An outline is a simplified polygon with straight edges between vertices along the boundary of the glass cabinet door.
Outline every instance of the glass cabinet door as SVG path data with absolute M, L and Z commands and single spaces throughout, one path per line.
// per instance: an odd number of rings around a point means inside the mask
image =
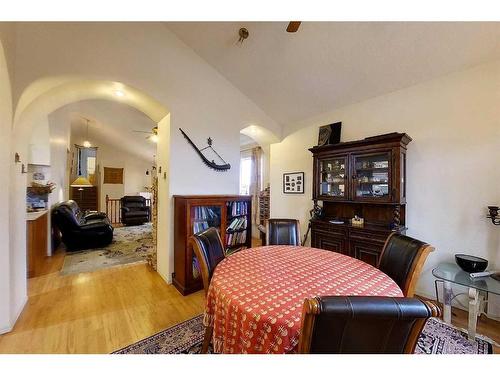
M 319 186 L 319 196 L 326 197 L 337 199 L 347 199 L 347 190 L 346 186 L 347 172 L 347 156 L 323 159 L 319 159 L 319 173 L 320 177 Z
M 353 184 L 354 200 L 385 201 L 391 201 L 391 185 L 390 160 L 391 152 L 384 152 L 375 154 L 353 155 Z

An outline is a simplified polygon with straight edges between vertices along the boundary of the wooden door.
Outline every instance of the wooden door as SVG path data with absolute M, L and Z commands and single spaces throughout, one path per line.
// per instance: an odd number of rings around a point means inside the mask
M 312 233 L 312 241 L 311 243 L 313 247 L 326 250 L 337 252 L 345 255 L 349 255 L 349 248 L 347 242 L 347 237 L 339 235 L 325 234 L 324 232 L 313 230 Z
M 375 267 L 377 267 L 380 256 L 383 246 L 377 243 L 365 241 L 354 240 L 350 239 L 350 250 L 354 257 L 367 263 Z

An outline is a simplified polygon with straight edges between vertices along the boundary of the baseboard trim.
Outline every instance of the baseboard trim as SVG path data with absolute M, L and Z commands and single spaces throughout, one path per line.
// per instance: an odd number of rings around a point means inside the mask
M 166 275 L 164 275 L 157 270 L 158 271 L 156 271 L 161 278 L 168 284 L 172 284 L 172 280 L 171 276 L 170 278 Z
M 28 301 L 28 296 L 25 296 L 23 302 L 18 310 L 15 315 L 14 321 L 8 326 L 6 327 L 0 328 L 0 335 L 3 334 L 10 332 L 11 332 L 20 316 L 24 309 Z

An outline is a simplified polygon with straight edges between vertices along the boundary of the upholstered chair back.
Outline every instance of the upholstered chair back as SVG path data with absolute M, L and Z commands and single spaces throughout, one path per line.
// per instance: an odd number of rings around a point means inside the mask
M 289 245 L 300 246 L 300 225 L 298 220 L 292 219 L 268 219 L 266 223 L 266 245 Z
M 414 298 L 368 297 L 356 296 L 335 296 L 331 297 L 318 297 L 305 300 L 303 308 L 301 333 L 298 349 L 299 353 L 360 354 L 392 354 L 413 353 L 419 336 L 428 318 L 440 315 L 440 310 L 435 304 Z
M 214 271 L 219 262 L 223 260 L 225 256 L 222 242 L 219 233 L 215 228 L 211 227 L 190 237 L 194 252 L 198 260 L 199 264 L 205 292 L 207 294 L 209 285 Z
M 393 233 L 388 238 L 382 251 L 379 262 L 378 268 L 394 280 L 402 290 L 405 297 L 413 297 L 416 285 L 424 263 L 429 253 L 435 249 L 432 246 L 416 239 L 404 235 Z

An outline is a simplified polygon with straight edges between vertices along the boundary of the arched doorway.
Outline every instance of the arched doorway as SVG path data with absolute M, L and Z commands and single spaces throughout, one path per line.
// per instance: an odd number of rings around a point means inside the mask
M 30 133 L 52 112 L 70 103 L 93 99 L 101 99 L 119 102 L 135 108 L 145 114 L 157 124 L 159 137 L 158 148 L 162 148 L 162 152 L 157 152 L 157 159 L 159 163 L 169 164 L 163 158 L 167 157 L 169 144 L 166 140 L 170 131 L 170 116 L 167 108 L 149 95 L 135 88 L 119 82 L 89 79 L 80 77 L 54 77 L 40 80 L 33 83 L 24 91 L 20 98 L 15 112 L 11 140 L 11 156 L 19 155 L 20 162 L 12 164 L 9 172 L 11 184 L 10 195 L 10 217 L 9 221 L 10 237 L 10 248 L 16 250 L 11 259 L 11 281 L 9 290 L 24 300 L 27 292 L 26 273 L 26 188 L 27 182 L 25 170 L 28 158 L 28 143 Z M 168 260 L 166 254 L 164 258 L 158 257 L 159 272 L 168 267 Z M 159 181 L 159 189 L 164 193 L 168 186 L 165 181 Z M 158 247 L 166 247 L 166 239 L 158 236 Z M 162 210 L 162 205 L 168 208 L 167 203 L 160 200 L 158 210 Z M 158 221 L 165 220 L 167 213 L 158 217 Z
M 279 138 L 271 131 L 263 127 L 256 125 L 250 125 L 240 130 L 240 194 L 252 196 L 253 215 L 252 222 L 253 227 L 252 232 L 255 239 L 259 238 L 259 233 L 258 226 L 263 223 L 263 218 L 268 218 L 269 214 L 269 192 L 270 150 L 270 144 L 279 142 Z

